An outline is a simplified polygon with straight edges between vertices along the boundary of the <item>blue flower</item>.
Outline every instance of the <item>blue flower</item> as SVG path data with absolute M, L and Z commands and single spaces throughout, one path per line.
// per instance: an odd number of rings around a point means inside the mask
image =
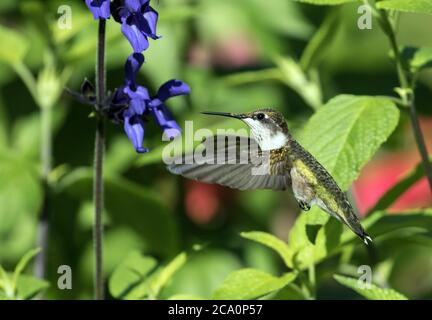
M 136 75 L 144 61 L 144 56 L 140 53 L 134 53 L 128 57 L 125 66 L 126 79 L 124 85 L 115 92 L 111 104 L 109 115 L 111 119 L 123 121 L 124 125 L 124 129 L 129 139 L 138 153 L 143 153 L 148 152 L 148 149 L 143 147 L 144 132 L 145 132 L 143 117 L 151 115 L 163 131 L 163 134 L 171 140 L 181 133 L 181 129 L 178 125 L 169 109 L 165 106 L 164 102 L 172 97 L 189 93 L 190 89 L 188 85 L 178 80 L 171 80 L 162 85 L 155 96 L 150 97 L 147 88 L 136 84 Z
M 116 15 L 122 24 L 121 28 L 122 32 L 129 41 L 135 52 L 141 52 L 147 49 L 149 45 L 148 38 L 156 39 L 160 38 L 156 34 L 156 27 L 158 19 L 158 14 L 149 4 L 150 0 L 124 0 L 124 6 L 118 6 Z
M 110 16 L 110 0 L 85 0 L 85 3 L 92 13 L 94 17 L 94 19 L 108 19 Z
M 124 120 L 124 129 L 129 139 L 132 143 L 137 153 L 145 153 L 149 151 L 148 149 L 143 147 L 144 129 L 144 123 L 141 117 L 133 112 L 132 109 L 126 109 L 123 114 Z
M 190 90 L 189 86 L 185 83 L 179 80 L 170 80 L 164 84 L 160 87 L 156 96 L 151 99 L 148 104 L 150 110 L 156 122 L 161 128 L 163 130 L 163 134 L 170 139 L 173 139 L 178 136 L 181 132 L 180 128 L 174 119 L 169 109 L 165 106 L 164 102 L 168 99 L 175 96 L 188 94 Z

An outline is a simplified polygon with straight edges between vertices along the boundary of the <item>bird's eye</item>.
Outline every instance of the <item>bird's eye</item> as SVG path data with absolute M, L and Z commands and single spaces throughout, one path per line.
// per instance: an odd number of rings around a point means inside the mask
M 265 114 L 263 113 L 258 113 L 257 116 L 258 121 L 259 120 L 263 120 L 265 118 Z

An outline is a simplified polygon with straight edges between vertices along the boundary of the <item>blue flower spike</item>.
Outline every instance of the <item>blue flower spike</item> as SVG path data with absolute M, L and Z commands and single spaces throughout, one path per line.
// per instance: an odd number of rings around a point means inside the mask
M 124 67 L 125 73 L 124 84 L 111 95 L 106 114 L 109 119 L 116 123 L 123 123 L 125 133 L 135 149 L 137 153 L 145 153 L 149 151 L 143 144 L 145 131 L 144 120 L 150 115 L 162 130 L 164 138 L 173 139 L 181 134 L 181 129 L 175 120 L 172 113 L 165 104 L 167 100 L 173 97 L 190 93 L 190 87 L 185 83 L 179 80 L 169 80 L 160 87 L 155 96 L 150 96 L 147 88 L 136 83 L 136 77 L 145 60 L 143 53 L 149 46 L 148 38 L 155 39 L 161 38 L 155 33 L 158 21 L 158 13 L 150 5 L 150 0 L 85 0 L 86 5 L 92 13 L 95 19 L 108 19 L 112 13 L 114 20 L 121 24 L 121 30 L 131 45 L 134 51 L 127 59 Z

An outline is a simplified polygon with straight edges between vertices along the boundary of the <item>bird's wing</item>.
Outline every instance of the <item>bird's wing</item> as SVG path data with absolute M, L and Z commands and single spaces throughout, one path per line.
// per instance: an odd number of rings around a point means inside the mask
M 261 189 L 284 190 L 291 184 L 290 180 L 289 171 L 286 167 L 286 162 L 284 158 L 284 152 L 288 152 L 284 148 L 267 151 L 262 151 L 255 140 L 251 138 L 245 137 L 225 135 L 216 135 L 218 136 L 209 137 L 201 144 L 193 152 L 174 159 L 173 163 L 167 166 L 168 170 L 172 173 L 203 182 L 217 184 L 241 190 Z

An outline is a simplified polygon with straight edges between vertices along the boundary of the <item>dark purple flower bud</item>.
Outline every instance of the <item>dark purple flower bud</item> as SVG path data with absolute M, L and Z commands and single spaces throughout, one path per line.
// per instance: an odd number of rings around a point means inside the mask
M 151 113 L 153 114 L 154 118 L 157 123 L 161 128 L 163 130 L 163 134 L 170 139 L 174 139 L 176 137 L 181 134 L 181 129 L 176 122 L 172 114 L 168 108 L 163 105 L 158 106 L 160 107 L 151 108 Z
M 143 147 L 144 131 L 144 123 L 140 116 L 136 115 L 128 108 L 124 113 L 124 129 L 129 139 L 138 153 L 145 153 L 149 151 L 148 149 Z
M 125 92 L 125 87 L 123 86 L 122 88 L 116 89 L 112 96 L 111 103 L 111 105 L 116 106 L 127 106 L 129 102 L 130 98 L 129 97 Z
M 110 0 L 85 0 L 85 3 L 92 13 L 94 17 L 94 19 L 108 19 L 110 16 Z
M 170 80 L 162 85 L 158 91 L 157 96 L 162 102 L 163 102 L 170 98 L 175 96 L 189 94 L 190 92 L 190 87 L 185 83 L 179 80 Z
M 144 56 L 140 53 L 132 53 L 128 58 L 125 65 L 126 83 L 128 85 L 132 87 L 135 87 L 135 78 L 137 73 L 144 62 Z

